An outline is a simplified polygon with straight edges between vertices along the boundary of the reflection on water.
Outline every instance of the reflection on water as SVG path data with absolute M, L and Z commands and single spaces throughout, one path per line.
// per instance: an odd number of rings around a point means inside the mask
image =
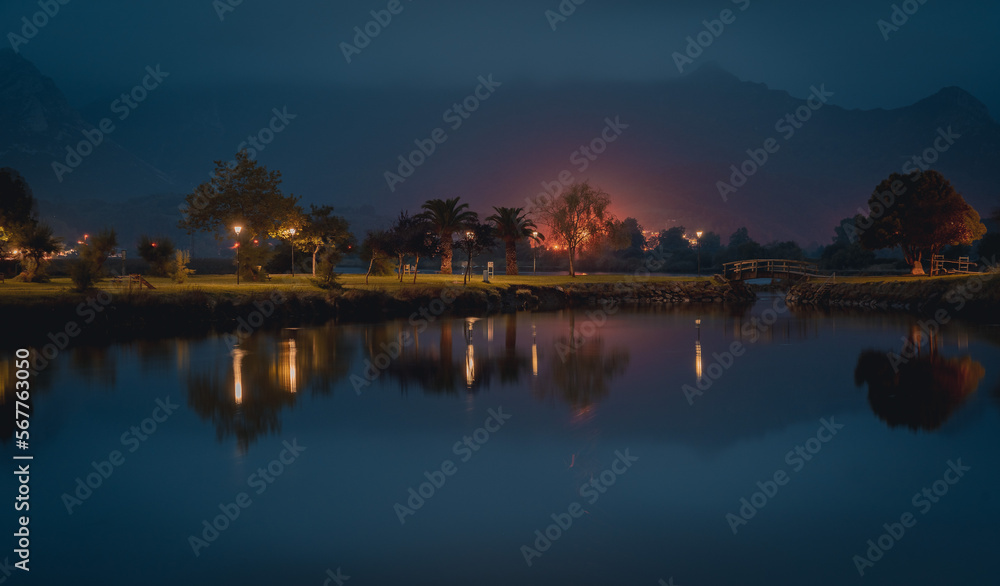
M 897 352 L 863 351 L 859 356 L 854 376 L 857 387 L 867 382 L 869 403 L 874 413 L 891 427 L 905 426 L 913 430 L 933 431 L 940 428 L 949 418 L 977 389 L 985 373 L 984 367 L 968 355 L 950 358 L 941 356 L 937 336 L 930 336 L 925 349 L 923 342 L 923 332 L 913 327 L 902 349 Z M 967 345 L 967 337 L 962 335 L 958 346 Z
M 672 382 L 670 387 L 708 382 L 718 355 L 736 340 L 749 347 L 789 346 L 820 338 L 822 329 L 867 327 L 873 316 L 829 315 L 787 310 L 779 298 L 766 298 L 755 308 L 714 305 L 683 308 L 652 308 L 614 317 L 608 324 L 625 318 L 625 323 L 669 323 L 669 337 L 640 342 L 627 333 L 608 338 L 606 325 L 593 328 L 585 312 L 525 313 L 473 318 L 444 318 L 415 325 L 402 320 L 362 325 L 335 325 L 256 333 L 234 349 L 226 348 L 222 338 L 139 340 L 117 346 L 75 348 L 62 360 L 55 360 L 34 384 L 37 392 L 45 392 L 48 381 L 68 367 L 74 380 L 100 390 L 114 389 L 123 363 L 136 363 L 144 376 L 155 377 L 166 369 L 178 372 L 192 410 L 214 426 L 220 442 L 232 437 L 243 451 L 262 436 L 281 432 L 281 411 L 293 407 L 302 391 L 317 395 L 329 394 L 337 387 L 351 389 L 351 380 L 362 376 L 369 383 L 364 392 L 421 392 L 434 395 L 470 395 L 499 388 L 524 388 L 540 401 L 564 403 L 578 416 L 591 414 L 614 390 L 615 382 L 628 374 L 634 353 L 647 354 L 666 351 L 678 340 L 688 361 L 694 342 L 693 362 L 684 367 L 689 378 Z M 910 327 L 910 342 L 917 355 L 900 362 L 897 353 L 866 350 L 857 358 L 854 378 L 856 385 L 867 384 L 869 404 L 876 415 L 887 424 L 931 431 L 937 429 L 975 392 L 986 370 L 969 356 L 943 357 L 938 338 L 923 339 L 919 331 Z M 716 386 L 705 391 L 705 397 L 723 397 L 733 410 L 754 398 Z M 882 315 L 876 319 L 883 331 L 904 331 L 914 320 L 906 315 Z M 953 345 L 961 350 L 970 346 L 968 330 L 955 325 Z M 10 397 L 0 380 L 0 408 L 6 413 L 11 407 Z M 1000 343 L 1000 335 L 991 330 L 976 335 L 994 344 Z M 12 358 L 0 360 L 0 375 L 12 369 Z M 8 441 L 13 433 L 4 417 L 3 441 Z M 667 414 L 685 426 L 682 415 Z M 726 369 L 722 377 L 739 377 Z M 1000 405 L 1000 387 L 994 393 Z
M 348 376 L 355 349 L 355 343 L 347 338 L 343 329 L 330 326 L 307 329 L 287 329 L 274 336 L 259 335 L 250 337 L 226 355 L 227 360 L 193 366 L 185 375 L 189 404 L 195 412 L 215 425 L 218 439 L 235 437 L 240 448 L 244 450 L 261 435 L 280 432 L 279 411 L 295 404 L 298 392 L 306 387 L 316 394 L 329 394 L 338 382 Z
M 173 396 L 178 411 L 70 517 L 58 511 L 36 517 L 39 551 L 61 563 L 39 566 L 38 584 L 78 583 L 80 567 L 114 584 L 319 584 L 337 563 L 362 583 L 397 584 L 425 575 L 442 584 L 645 584 L 674 572 L 680 583 L 724 584 L 773 582 L 832 586 L 858 579 L 850 560 L 906 509 L 907 497 L 939 477 L 946 458 L 962 458 L 974 470 L 939 510 L 938 505 L 874 568 L 869 584 L 986 584 L 993 544 L 990 519 L 997 517 L 996 445 L 1000 440 L 1000 379 L 988 367 L 1000 362 L 1000 329 L 951 322 L 932 340 L 910 329 L 915 318 L 903 315 L 800 315 L 766 298 L 753 308 L 694 306 L 619 311 L 597 325 L 586 310 L 430 320 L 416 325 L 403 321 L 259 331 L 234 349 L 220 336 L 130 343 L 69 350 L 33 380 L 32 448 L 45 448 L 44 477 L 39 475 L 37 502 L 55 503 L 118 446 L 122 432 L 150 416 L 155 400 Z M 271 486 L 196 560 L 185 538 L 248 486 L 248 475 L 273 461 L 288 440 L 308 446 L 307 459 Z M 634 470 L 602 494 L 533 568 L 522 564 L 519 548 L 581 496 L 580 485 L 603 475 L 618 449 L 639 457 Z M 753 495 L 799 445 L 812 452 L 820 419 L 846 426 L 768 505 L 736 539 L 722 516 Z M 402 527 L 391 507 L 428 479 L 465 436 L 482 448 Z M 13 422 L 12 355 L 0 355 L 0 433 L 12 451 Z M 485 425 L 489 408 L 513 415 L 494 438 Z M 689 403 L 681 386 L 698 384 L 698 400 Z M 890 426 L 937 431 L 912 435 Z M 911 353 L 899 341 L 910 330 Z M 779 552 L 766 549 L 775 541 L 788 545 Z M 912 354 L 902 363 L 888 352 Z M 868 398 L 853 383 L 867 383 Z

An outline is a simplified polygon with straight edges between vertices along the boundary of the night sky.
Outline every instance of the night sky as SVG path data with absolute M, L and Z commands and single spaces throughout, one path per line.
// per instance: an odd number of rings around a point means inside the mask
M 808 246 L 827 242 L 830 228 L 863 204 L 875 184 L 934 139 L 940 124 L 958 124 L 967 137 L 941 160 L 942 170 L 984 214 L 996 205 L 990 176 L 997 124 L 966 104 L 984 103 L 993 119 L 1000 110 L 1000 42 L 995 35 L 1000 9 L 996 3 L 932 0 L 882 4 L 857 0 L 833 3 L 745 0 L 658 2 L 423 2 L 379 0 L 362 3 L 183 0 L 153 5 L 125 1 L 7 0 L 0 8 L 6 42 L 47 76 L 91 125 L 99 123 L 125 89 L 134 88 L 151 65 L 169 73 L 168 82 L 112 136 L 126 151 L 107 147 L 65 182 L 49 168 L 80 132 L 74 128 L 42 148 L 15 146 L 9 154 L 38 153 L 34 160 L 0 161 L 20 168 L 43 200 L 120 200 L 166 193 L 179 198 L 205 179 L 213 160 L 230 160 L 244 138 L 266 123 L 276 105 L 302 116 L 259 160 L 284 174 L 284 189 L 311 203 L 329 203 L 344 211 L 377 202 L 377 208 L 349 218 L 359 234 L 432 197 L 459 196 L 481 214 L 495 205 L 524 205 L 573 161 L 569 154 L 599 133 L 607 116 L 621 115 L 632 127 L 627 138 L 573 180 L 590 180 L 613 195 L 613 213 L 657 230 L 685 224 L 727 235 L 744 224 L 761 240 L 794 239 Z M 782 98 L 805 99 L 817 85 L 831 90 L 835 109 L 888 110 L 841 117 L 834 110 L 825 112 L 733 201 L 719 200 L 718 182 L 773 130 L 774 120 L 796 107 Z M 471 91 L 482 75 L 503 83 L 502 94 L 449 140 L 405 185 L 387 175 L 400 172 L 398 158 L 443 121 L 441 112 Z M 700 98 L 671 107 L 694 72 L 707 65 L 750 83 L 718 90 L 702 85 Z M 83 219 L 54 203 L 50 219 L 65 237 L 102 221 L 124 225 L 127 221 L 97 212 Z M 975 99 L 948 97 L 916 113 L 904 109 L 955 85 Z M 172 183 L 159 185 L 129 172 L 147 166 Z M 807 202 L 794 195 L 810 180 L 820 186 Z M 148 230 L 172 230 L 174 217 Z M 366 42 L 357 29 L 376 34 Z
M 502 79 L 548 82 L 576 80 L 658 80 L 679 75 L 671 54 L 685 49 L 686 37 L 703 31 L 702 19 L 716 19 L 724 8 L 733 10 L 736 18 L 699 58 L 714 60 L 740 77 L 802 97 L 818 78 L 839 89 L 835 102 L 846 108 L 890 108 L 906 105 L 949 85 L 961 86 L 987 104 L 995 115 L 1000 107 L 1000 41 L 996 35 L 1000 6 L 994 2 L 929 0 L 904 6 L 917 11 L 885 40 L 877 21 L 891 22 L 892 4 L 859 0 L 815 3 L 790 0 L 686 1 L 586 1 L 553 31 L 544 12 L 559 9 L 559 2 L 415 2 L 401 0 L 402 11 L 372 43 L 348 65 L 338 45 L 354 38 L 354 28 L 372 19 L 368 11 L 385 9 L 387 2 L 246 1 L 224 12 L 210 0 L 180 0 L 152 4 L 118 0 L 95 2 L 71 1 L 28 43 L 17 48 L 57 83 L 78 107 L 134 81 L 135 72 L 156 61 L 172 72 L 174 83 L 210 85 L 249 79 L 357 85 L 460 86 L 485 70 Z M 0 7 L 4 33 L 19 32 L 21 18 L 39 11 L 37 0 L 7 0 Z

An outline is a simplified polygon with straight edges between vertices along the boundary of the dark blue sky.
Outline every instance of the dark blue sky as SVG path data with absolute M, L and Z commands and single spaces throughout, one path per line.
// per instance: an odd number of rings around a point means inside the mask
M 686 37 L 704 31 L 701 20 L 718 18 L 722 9 L 733 9 L 737 17 L 696 61 L 715 61 L 744 79 L 761 82 L 803 98 L 809 86 L 821 82 L 838 89 L 834 102 L 845 107 L 875 108 L 904 106 L 949 85 L 962 86 L 987 104 L 995 117 L 1000 108 L 1000 41 L 995 33 L 1000 16 L 1000 4 L 981 1 L 909 0 L 919 9 L 886 41 L 876 22 L 890 19 L 893 4 L 860 0 L 814 3 L 791 0 L 641 1 L 588 0 L 553 31 L 543 13 L 558 9 L 559 1 L 427 2 L 400 0 L 403 10 L 350 65 L 337 45 L 354 37 L 353 27 L 365 25 L 372 10 L 384 9 L 388 2 L 244 1 L 219 19 L 213 0 L 179 0 L 151 4 L 121 0 L 70 0 L 28 43 L 17 48 L 57 83 L 77 106 L 132 85 L 146 65 L 160 63 L 177 84 L 214 84 L 251 79 L 314 82 L 318 84 L 465 86 L 470 78 L 489 71 L 501 79 L 553 82 L 572 80 L 654 80 L 678 76 L 671 53 L 684 50 Z M 5 0 L 0 7 L 0 21 L 5 38 L 21 30 L 21 19 L 40 11 L 38 0 Z

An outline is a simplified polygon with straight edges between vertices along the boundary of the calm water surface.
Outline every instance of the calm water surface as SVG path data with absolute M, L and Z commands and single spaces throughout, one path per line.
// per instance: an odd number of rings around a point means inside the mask
M 232 349 L 223 337 L 146 341 L 66 352 L 36 378 L 32 425 L 31 571 L 8 578 L 12 584 L 332 584 L 338 568 L 349 584 L 660 584 L 691 586 L 723 584 L 996 584 L 997 569 L 998 474 L 1000 327 L 949 324 L 934 338 L 916 333 L 917 319 L 903 316 L 795 313 L 769 297 L 747 310 L 690 307 L 682 310 L 619 311 L 605 320 L 584 311 L 294 329 L 259 333 Z M 897 360 L 909 340 L 921 341 L 919 356 Z M 11 431 L 5 423 L 4 452 L 15 453 Z

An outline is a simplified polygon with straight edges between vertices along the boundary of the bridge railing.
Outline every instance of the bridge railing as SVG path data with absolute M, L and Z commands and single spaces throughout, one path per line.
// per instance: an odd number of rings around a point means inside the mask
M 782 259 L 753 259 L 723 263 L 723 276 L 728 279 L 742 279 L 745 273 L 752 273 L 756 276 L 762 274 L 761 279 L 775 274 L 798 275 L 810 277 L 824 276 L 815 264 L 805 261 Z

